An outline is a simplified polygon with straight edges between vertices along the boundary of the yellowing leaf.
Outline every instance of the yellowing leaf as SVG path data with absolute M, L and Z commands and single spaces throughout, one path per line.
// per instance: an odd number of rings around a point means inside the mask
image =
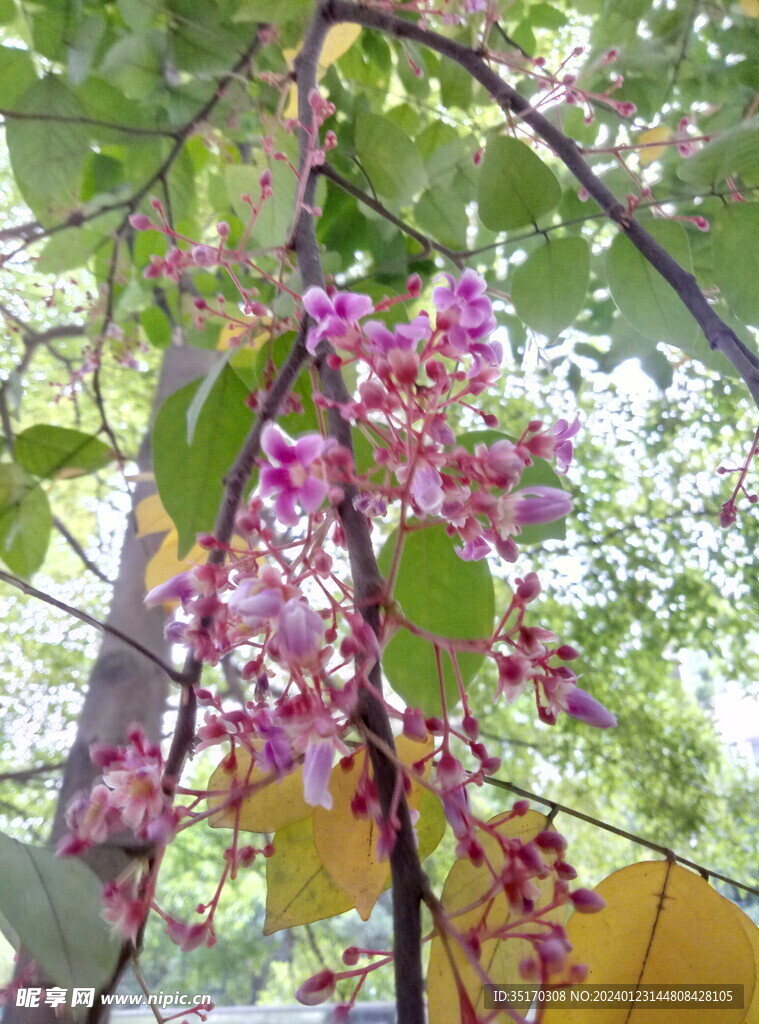
M 742 924 L 732 907 L 701 877 L 670 861 L 636 863 L 611 874 L 595 890 L 607 901 L 604 910 L 596 914 L 572 914 L 567 931 L 573 947 L 572 962 L 589 964 L 588 984 L 654 985 L 744 985 L 744 1008 L 751 1004 L 755 983 L 754 951 Z M 652 1024 L 657 1018 L 669 1024 L 695 1024 L 740 1024 L 748 1011 L 705 1002 L 694 1008 L 653 1010 L 640 1003 L 633 1007 L 551 1008 L 544 1015 L 544 1024 Z
M 752 919 L 735 904 L 723 897 L 724 901 L 739 921 L 753 949 L 755 969 L 759 975 L 759 929 Z M 742 1024 L 759 1024 L 759 976 L 754 987 L 753 998 L 747 998 L 744 992 L 744 1007 L 746 1007 L 746 1015 Z
M 267 860 L 267 908 L 264 934 L 338 915 L 355 908 L 351 898 L 331 877 L 319 858 L 313 838 L 313 817 L 309 816 L 278 831 L 274 837 L 275 854 Z M 420 817 L 417 827 L 420 859 L 424 859 L 437 847 L 445 831 L 445 817 L 440 802 L 430 791 L 424 791 L 419 807 Z M 389 871 L 383 888 L 390 887 Z
M 299 766 L 296 770 L 277 781 L 264 785 L 241 802 L 239 816 L 239 828 L 245 831 L 274 833 L 311 815 L 314 809 L 303 800 L 303 769 Z M 235 781 L 253 785 L 264 781 L 268 774 L 253 764 L 249 752 L 237 749 L 236 754 L 236 765 L 228 768 L 228 758 L 224 759 L 212 774 L 208 786 L 208 790 L 228 790 Z M 234 827 L 236 819 L 235 809 L 227 807 L 209 820 L 213 827 Z M 224 803 L 224 796 L 214 796 L 208 799 L 210 808 Z
M 380 861 L 375 853 L 379 830 L 373 820 L 358 820 L 353 816 L 350 805 L 368 754 L 361 752 L 347 773 L 339 768 L 332 773 L 329 786 L 333 799 L 333 807 L 330 811 L 318 806 L 314 812 L 314 842 L 319 856 L 332 879 L 348 894 L 362 919 L 367 920 L 377 899 L 388 883 L 390 872 L 389 860 Z M 401 736 L 396 742 L 397 751 L 402 763 L 410 765 L 432 750 L 431 738 L 423 745 Z M 411 809 L 418 809 L 424 788 L 413 782 L 408 800 Z
M 361 27 L 355 24 L 341 23 L 331 28 L 326 36 L 319 60 L 318 78 L 351 47 L 361 33 Z M 293 85 L 288 94 L 288 98 L 284 114 L 284 118 L 297 118 L 297 87 Z M 288 62 L 292 66 L 301 46 L 295 48 L 283 50 L 283 55 Z
M 667 148 L 665 145 L 658 146 L 651 144 L 655 143 L 668 141 L 671 137 L 671 133 L 668 127 L 664 125 L 659 125 L 644 132 L 638 137 L 637 141 L 646 147 L 639 150 L 638 157 L 641 166 L 647 166 L 662 156 Z
M 743 14 L 748 17 L 755 18 L 759 18 L 759 0 L 740 0 L 740 7 Z
M 274 838 L 275 854 L 266 861 L 267 889 L 266 915 L 263 933 L 268 935 L 281 929 L 309 923 L 346 912 L 353 906 L 350 898 L 331 878 L 319 859 L 313 840 L 313 818 L 310 816 L 278 830 Z
M 171 530 L 174 524 L 166 512 L 157 492 L 154 492 L 139 502 L 135 508 L 135 516 L 137 528 L 137 538 L 143 538 L 152 534 Z
M 164 538 L 159 548 L 147 564 L 145 574 L 145 585 L 147 591 L 198 564 L 204 564 L 207 557 L 207 551 L 195 544 L 184 559 L 178 559 L 178 532 L 172 528 Z
M 257 351 L 272 337 L 268 331 L 260 332 L 252 341 L 247 341 L 247 328 L 237 323 L 226 322 L 220 330 L 216 346 L 216 350 L 225 351 L 231 348 L 236 349 L 245 341 L 244 348 Z
M 437 934 L 432 940 L 427 979 L 429 1023 L 434 1024 L 459 1024 L 459 999 L 453 970 L 442 939 Z M 449 873 L 443 889 L 442 903 L 449 914 L 482 900 L 491 888 L 492 876 L 486 865 L 476 867 L 468 860 L 458 860 Z M 496 983 L 508 984 L 519 981 L 518 966 L 520 960 L 532 954 L 532 945 L 524 939 L 489 939 L 481 943 L 480 967 Z M 501 926 L 508 921 L 510 914 L 506 897 L 502 892 L 465 912 L 452 917 L 454 926 L 461 934 L 479 926 L 489 928 Z M 488 824 L 495 826 L 500 835 L 528 842 L 547 827 L 547 817 L 532 809 L 525 816 L 504 820 L 504 815 L 495 816 Z M 458 943 L 448 939 L 450 954 L 456 969 L 476 1011 L 483 1011 L 483 979 L 471 964 Z M 489 834 L 480 830 L 478 837 L 489 860 L 496 870 L 504 865 L 504 858 L 497 840 Z M 553 896 L 553 879 L 534 882 L 543 891 L 536 907 L 544 906 Z M 546 917 L 554 920 L 565 911 L 560 908 Z M 498 1020 L 507 1019 L 506 1013 L 498 1015 Z

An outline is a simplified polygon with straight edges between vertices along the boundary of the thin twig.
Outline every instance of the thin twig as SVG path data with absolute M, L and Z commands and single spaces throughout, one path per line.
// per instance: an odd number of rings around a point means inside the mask
M 79 542 L 68 529 L 64 522 L 59 517 L 53 516 L 53 525 L 63 537 L 88 570 L 106 584 L 113 585 L 115 581 L 106 576 L 92 560 L 88 556 L 85 550 Z
M 543 804 L 551 808 L 554 813 L 561 812 L 644 847 L 648 848 L 697 871 L 703 876 L 715 878 L 755 895 L 759 896 L 759 888 L 747 885 L 679 855 L 668 848 L 622 829 L 553 800 L 526 790 L 520 787 L 493 777 L 482 778 L 486 784 L 509 791 L 517 795 Z
M 23 580 L 0 569 L 0 579 L 24 593 L 60 610 L 94 628 L 113 636 L 140 653 L 164 671 L 169 678 L 180 684 L 186 684 L 187 680 L 184 674 L 174 669 L 137 640 L 115 627 L 98 619 L 79 609 L 55 598 L 39 590 Z
M 62 770 L 66 766 L 64 761 L 53 763 L 45 764 L 32 768 L 23 769 L 15 771 L 0 773 L 0 783 L 11 781 L 17 783 L 22 783 L 30 780 L 40 775 L 56 773 Z

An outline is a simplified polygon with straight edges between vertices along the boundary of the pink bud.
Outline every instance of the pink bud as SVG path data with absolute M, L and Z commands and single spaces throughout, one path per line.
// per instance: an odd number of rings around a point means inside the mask
M 585 888 L 580 888 L 570 894 L 570 898 L 575 910 L 582 913 L 594 913 L 603 909 L 605 905 L 604 899 L 595 891 Z
M 421 295 L 422 285 L 422 281 L 419 274 L 413 274 L 408 277 L 406 284 L 407 290 L 410 297 L 418 297 Z
M 540 594 L 541 586 L 540 581 L 536 573 L 530 572 L 523 580 L 519 580 L 516 593 L 517 598 L 522 602 L 526 604 L 531 602 Z
M 403 716 L 403 733 L 410 739 L 417 740 L 421 742 L 425 741 L 427 737 L 427 726 L 423 714 L 419 709 L 413 708 L 405 708 Z
M 328 1000 L 335 990 L 335 976 L 332 971 L 325 969 L 305 981 L 296 992 L 296 999 L 304 1005 L 318 1005 Z
M 129 216 L 129 222 L 134 229 L 141 231 L 148 230 L 153 227 L 152 223 L 147 215 L 136 213 Z

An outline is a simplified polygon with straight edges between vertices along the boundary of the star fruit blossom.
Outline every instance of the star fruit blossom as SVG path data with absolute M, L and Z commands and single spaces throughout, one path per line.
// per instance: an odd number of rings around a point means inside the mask
M 327 482 L 319 475 L 320 465 L 319 461 L 328 443 L 320 435 L 311 433 L 303 436 L 293 444 L 288 444 L 283 434 L 272 423 L 267 423 L 261 434 L 261 447 L 271 461 L 262 465 L 260 472 L 260 493 L 264 496 L 276 494 L 275 508 L 280 522 L 286 525 L 296 525 L 299 518 L 296 508 L 296 501 L 305 513 L 315 512 L 323 502 L 328 490 Z

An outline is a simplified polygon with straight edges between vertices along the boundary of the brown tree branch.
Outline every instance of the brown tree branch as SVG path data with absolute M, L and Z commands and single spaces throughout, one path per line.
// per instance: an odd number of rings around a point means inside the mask
M 402 796 L 397 810 L 400 826 L 390 858 L 392 885 L 395 985 L 398 1024 L 425 1024 L 424 989 L 421 959 L 421 901 L 429 887 L 420 864 L 406 800 Z M 303 197 L 303 207 L 298 211 L 293 240 L 304 288 L 324 285 L 313 215 L 309 212 L 314 204 L 318 174 L 310 165 L 311 146 L 319 142 L 310 135 L 313 116 L 308 96 L 316 86 L 317 63 L 330 22 L 325 13 L 330 5 L 320 0 L 295 63 L 298 92 L 300 175 L 307 175 Z M 346 539 L 357 610 L 377 634 L 380 627 L 380 610 L 384 597 L 384 582 L 378 568 L 366 519 L 355 507 L 356 488 L 348 484 L 338 510 Z M 382 678 L 380 665 L 376 663 L 369 675 L 370 687 L 359 688 L 359 728 L 380 737 L 392 750 L 394 746 L 390 723 L 382 698 Z M 396 785 L 398 767 L 370 742 L 368 748 L 383 815 L 389 819 Z M 342 404 L 350 399 L 340 371 L 329 365 L 329 345 L 322 343 L 317 351 L 316 363 L 323 393 L 334 402 Z M 332 405 L 328 411 L 328 428 L 330 435 L 352 452 L 353 448 L 351 427 Z
M 401 20 L 372 7 L 359 6 L 346 0 L 326 0 L 321 14 L 329 24 L 348 22 L 376 29 L 399 39 L 408 39 L 428 48 L 457 63 L 485 88 L 504 112 L 517 115 L 544 141 L 598 204 L 607 217 L 618 225 L 648 262 L 674 289 L 701 329 L 711 348 L 720 351 L 740 374 L 759 408 L 759 359 L 715 312 L 700 289 L 693 275 L 687 272 L 628 212 L 586 162 L 576 143 L 536 110 L 532 104 L 499 76 L 480 55 L 468 47 L 410 21 Z
M 25 581 L 0 569 L 0 580 L 19 590 L 25 594 L 56 608 L 106 634 L 110 634 L 141 654 L 164 671 L 167 676 L 175 682 L 182 684 L 188 683 L 185 675 L 163 661 L 145 646 L 119 629 L 101 621 L 85 612 L 58 599 L 34 587 Z
M 497 788 L 507 790 L 517 795 L 543 804 L 551 808 L 553 813 L 561 812 L 644 847 L 648 848 L 697 871 L 704 877 L 716 878 L 749 893 L 759 896 L 759 889 L 737 881 L 676 854 L 668 848 L 655 843 L 640 836 L 614 826 L 609 823 L 547 798 L 533 793 L 511 783 L 492 777 L 485 776 L 482 782 Z

